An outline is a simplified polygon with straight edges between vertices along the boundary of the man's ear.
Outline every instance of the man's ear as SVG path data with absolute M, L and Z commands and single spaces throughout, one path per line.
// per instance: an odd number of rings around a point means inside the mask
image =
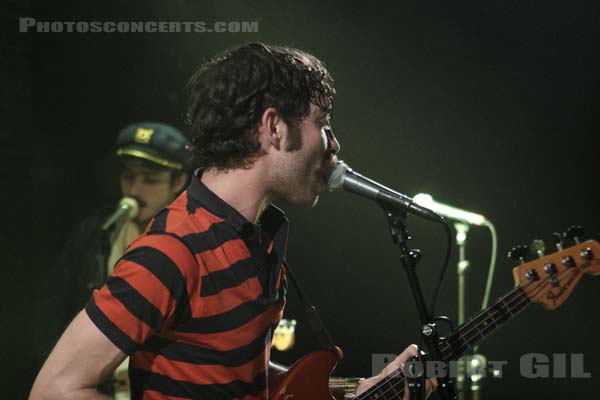
M 287 128 L 287 124 L 284 122 L 279 113 L 274 107 L 268 107 L 263 113 L 260 122 L 258 131 L 259 135 L 259 140 L 262 146 L 271 146 L 277 149 L 280 149 L 282 144 L 284 133 Z

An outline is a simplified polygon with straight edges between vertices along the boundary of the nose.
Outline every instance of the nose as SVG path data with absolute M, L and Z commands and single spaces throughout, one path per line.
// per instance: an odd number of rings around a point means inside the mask
M 341 147 L 339 143 L 332 130 L 330 129 L 325 129 L 326 134 L 327 138 L 327 151 L 334 155 L 337 155 L 340 151 Z
M 128 196 L 135 197 L 139 194 L 139 188 L 141 183 L 140 181 L 140 177 L 136 176 L 132 178 L 131 178 L 128 183 L 124 189 L 125 193 L 124 194 Z

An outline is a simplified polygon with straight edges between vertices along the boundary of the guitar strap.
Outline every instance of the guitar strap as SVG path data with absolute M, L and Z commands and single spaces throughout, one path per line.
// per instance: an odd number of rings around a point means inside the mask
M 334 350 L 335 346 L 330 336 L 318 314 L 315 306 L 311 305 L 306 296 L 295 275 L 285 259 L 283 263 L 287 275 L 290 279 L 304 308 L 306 319 L 311 330 L 319 346 L 325 349 Z

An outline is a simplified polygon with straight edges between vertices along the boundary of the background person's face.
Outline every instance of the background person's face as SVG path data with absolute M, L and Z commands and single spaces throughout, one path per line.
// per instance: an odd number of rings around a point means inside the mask
M 126 163 L 120 177 L 122 195 L 135 198 L 138 202 L 140 209 L 135 221 L 143 230 L 150 219 L 157 213 L 174 199 L 175 195 L 171 179 L 171 173 L 168 171 L 158 170 L 141 164 L 131 163 Z

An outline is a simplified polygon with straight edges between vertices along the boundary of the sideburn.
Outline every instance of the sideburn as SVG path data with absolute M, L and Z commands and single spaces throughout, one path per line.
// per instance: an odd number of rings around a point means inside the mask
M 288 132 L 288 142 L 285 151 L 291 152 L 300 150 L 302 146 L 302 139 L 300 129 L 297 123 L 295 124 L 288 124 L 289 127 Z

